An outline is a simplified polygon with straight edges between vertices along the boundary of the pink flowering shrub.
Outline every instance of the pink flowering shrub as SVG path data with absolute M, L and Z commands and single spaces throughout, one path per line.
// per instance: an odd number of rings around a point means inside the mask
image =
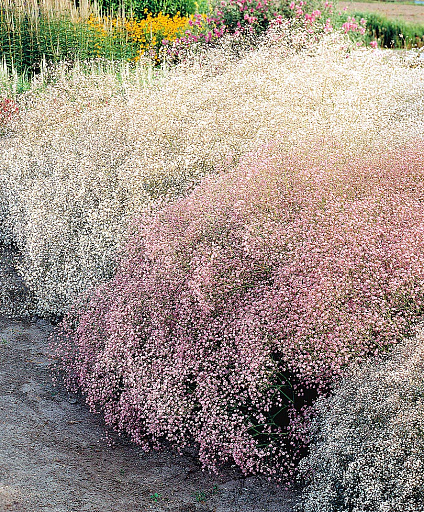
M 287 21 L 289 30 L 303 29 L 306 33 L 317 36 L 332 31 L 331 18 L 333 8 L 331 3 L 311 0 L 306 1 L 276 2 L 272 0 L 221 0 L 215 7 L 213 14 L 203 19 L 201 15 L 196 15 L 195 21 L 189 21 L 191 29 L 187 30 L 185 36 L 174 41 L 172 47 L 165 46 L 160 53 L 167 61 L 176 62 L 184 58 L 189 50 L 195 51 L 214 44 L 228 34 L 234 40 L 236 45 L 247 45 L 251 47 L 257 46 L 260 36 L 270 29 Z
M 367 46 L 367 21 L 362 16 L 361 18 L 347 15 L 347 13 L 339 11 L 338 15 L 335 15 L 333 20 L 335 28 L 339 29 L 343 33 L 347 34 L 350 41 L 356 43 L 357 46 Z M 369 45 L 374 48 L 373 44 Z
M 209 15 L 203 16 L 199 14 L 195 15 L 195 19 L 189 22 L 190 28 L 183 37 L 176 39 L 171 47 L 162 48 L 161 56 L 165 54 L 168 61 L 176 62 L 184 57 L 188 49 L 195 50 L 213 45 L 225 35 L 230 34 L 238 38 L 242 36 L 252 45 L 259 34 L 265 31 L 272 19 L 281 11 L 281 7 L 276 5 L 275 0 L 222 0 L 214 8 L 214 12 Z
M 335 32 L 348 35 L 348 46 L 342 48 L 349 53 L 353 46 L 363 46 L 365 39 L 366 19 L 359 20 L 341 13 L 334 13 L 333 2 L 317 0 L 294 0 L 277 4 L 266 0 L 222 0 L 212 16 L 196 14 L 196 19 L 190 21 L 190 30 L 186 30 L 184 37 L 178 38 L 170 45 L 164 40 L 159 52 L 161 59 L 174 64 L 182 61 L 187 62 L 192 56 L 215 46 L 227 44 L 237 56 L 242 56 L 245 52 L 258 47 L 266 40 L 274 37 L 276 30 L 285 35 L 286 39 L 290 38 L 296 51 L 307 48 L 318 42 L 327 34 Z
M 70 387 L 82 390 L 91 409 L 101 411 L 107 423 L 147 450 L 168 441 L 178 448 L 194 444 L 204 466 L 215 470 L 227 461 L 237 464 L 245 474 L 258 474 L 290 482 L 310 440 L 311 404 L 315 397 L 327 393 L 333 381 L 349 363 L 383 351 L 409 334 L 415 318 L 424 311 L 424 142 L 415 140 L 409 147 L 371 152 L 372 156 L 345 155 L 336 142 L 321 141 L 286 155 L 276 141 L 243 159 L 235 171 L 206 179 L 189 195 L 152 216 L 135 219 L 115 277 L 83 296 L 62 321 L 55 348 Z
M 259 33 L 265 31 L 271 20 L 287 8 L 286 4 L 279 5 L 273 0 L 221 0 L 215 10 L 215 17 L 211 19 L 219 26 L 225 27 L 227 31 L 232 33 L 246 29 L 252 32 Z

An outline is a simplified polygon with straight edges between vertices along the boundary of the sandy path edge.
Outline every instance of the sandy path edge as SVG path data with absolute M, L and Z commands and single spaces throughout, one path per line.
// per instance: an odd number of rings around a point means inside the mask
M 188 455 L 182 456 L 166 451 L 159 453 L 144 454 L 139 448 L 113 436 L 114 443 L 111 447 L 105 437 L 105 427 L 100 417 L 91 413 L 80 398 L 70 397 L 62 385 L 53 386 L 51 371 L 53 362 L 49 357 L 48 336 L 53 328 L 47 321 L 31 319 L 22 320 L 6 318 L 3 314 L 0 318 L 0 512 L 142 512 L 146 511 L 193 512 L 292 512 L 297 495 L 253 477 L 243 478 L 237 471 L 229 469 L 219 477 L 202 472 L 195 459 Z M 21 284 L 11 267 L 11 254 L 3 251 L 0 260 L 0 288 L 4 291 L 13 284 L 13 297 L 23 301 L 24 293 L 18 293 Z M 195 496 L 202 491 L 206 499 L 201 503 Z M 156 503 L 150 496 L 155 493 L 162 495 Z M 212 495 L 213 486 L 219 487 Z

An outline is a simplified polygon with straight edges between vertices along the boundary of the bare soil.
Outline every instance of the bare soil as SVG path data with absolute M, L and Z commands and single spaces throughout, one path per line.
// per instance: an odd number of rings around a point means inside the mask
M 146 454 L 137 447 L 108 431 L 99 415 L 91 413 L 80 396 L 71 396 L 61 384 L 53 386 L 52 375 L 53 362 L 49 349 L 48 337 L 55 327 L 45 320 L 8 318 L 0 312 L 0 512 L 8 512 L 196 512 L 292 512 L 298 493 L 285 491 L 256 477 L 245 478 L 234 468 L 228 468 L 219 477 L 203 472 L 195 457 L 189 454 L 179 455 L 170 450 Z M 13 268 L 14 254 L 3 248 L 0 252 L 0 304 L 7 310 L 12 302 L 24 313 L 28 294 Z
M 371 12 L 383 15 L 390 19 L 397 19 L 411 23 L 424 25 L 424 5 L 418 4 L 414 5 L 397 2 L 368 2 L 340 1 L 338 4 L 339 11 L 347 7 L 347 12 L 362 11 L 367 12 Z

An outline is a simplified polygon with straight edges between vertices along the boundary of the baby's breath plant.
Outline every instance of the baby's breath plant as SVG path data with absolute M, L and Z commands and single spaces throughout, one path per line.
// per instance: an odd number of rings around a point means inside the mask
M 12 120 L 8 129 L 14 136 L 1 139 L 0 175 L 5 191 L 1 199 L 9 214 L 3 219 L 2 240 L 16 243 L 23 255 L 21 273 L 38 298 L 38 314 L 63 314 L 81 292 L 112 275 L 116 264 L 116 252 L 125 234 L 129 219 L 136 213 L 188 193 L 204 175 L 232 169 L 242 155 L 284 131 L 287 151 L 299 138 L 335 135 L 354 152 L 371 147 L 374 140 L 381 137 L 390 145 L 395 138 L 402 140 L 422 126 L 420 100 L 422 93 L 421 68 L 411 69 L 385 61 L 384 56 L 368 51 L 356 51 L 348 58 L 335 34 L 328 34 L 327 40 L 297 54 L 292 47 L 306 44 L 302 32 L 291 33 L 281 24 L 273 31 L 261 49 L 236 58 L 230 47 L 222 46 L 167 71 L 149 69 L 153 79 L 158 74 L 155 87 L 139 87 L 149 80 L 141 67 L 138 76 L 124 70 L 120 82 L 114 72 L 87 75 L 75 68 L 69 75 L 58 71 L 57 80 L 41 89 L 41 77 L 31 90 L 15 99 L 20 109 L 19 119 Z M 375 87 L 379 92 L 378 96 L 369 95 Z
M 419 139 L 387 152 L 386 144 L 373 146 L 373 155 L 348 154 L 338 141 L 328 138 L 303 145 L 286 153 L 285 145 L 270 144 L 243 159 L 232 172 L 206 178 L 191 194 L 160 210 L 157 214 L 134 219 L 115 277 L 92 291 L 65 318 L 61 326 L 62 340 L 57 350 L 70 387 L 81 389 L 93 410 L 101 410 L 107 423 L 145 448 L 159 447 L 165 439 L 180 448 L 193 443 L 204 466 L 215 471 L 224 463 L 233 462 L 246 474 L 259 474 L 289 482 L 308 443 L 313 398 L 328 391 L 331 384 L 351 362 L 386 350 L 410 334 L 414 320 L 424 313 L 424 246 L 421 234 L 424 217 L 421 201 L 424 184 L 424 141 Z
M 310 454 L 301 462 L 299 479 L 306 485 L 302 494 L 302 501 L 297 510 L 304 512 L 390 512 L 420 512 L 424 509 L 424 340 L 421 326 L 415 336 L 394 349 L 388 354 L 350 369 L 335 387 L 333 397 L 318 400 L 315 406 L 317 415 L 313 423 L 313 441 L 310 447 Z
M 47 86 L 56 84 L 59 79 L 72 81 L 76 75 L 81 74 L 85 77 L 91 76 L 96 77 L 100 75 L 115 75 L 115 87 L 122 83 L 122 77 L 143 87 L 159 74 L 161 70 L 153 72 L 151 60 L 139 59 L 135 62 L 128 62 L 103 58 L 87 59 L 82 61 L 77 58 L 73 59 L 63 59 L 58 63 L 46 62 L 44 57 L 40 64 L 40 72 L 31 77 L 19 75 L 14 67 L 10 73 L 7 67 L 0 68 L 0 94 L 14 99 L 18 104 L 25 104 L 27 108 L 39 94 L 46 91 Z M 118 88 L 112 93 L 109 89 L 107 94 L 118 94 Z

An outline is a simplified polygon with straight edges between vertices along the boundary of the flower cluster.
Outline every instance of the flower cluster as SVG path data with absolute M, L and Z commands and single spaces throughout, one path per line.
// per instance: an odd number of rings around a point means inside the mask
M 254 35 L 258 36 L 264 33 L 269 28 L 276 24 L 280 24 L 285 20 L 291 20 L 290 28 L 306 28 L 309 32 L 322 32 L 321 24 L 316 22 L 321 16 L 321 11 L 313 10 L 311 14 L 307 13 L 309 4 L 302 0 L 297 4 L 291 2 L 290 6 L 282 6 L 268 0 L 222 0 L 219 6 L 215 8 L 214 16 L 205 17 L 206 24 L 197 23 L 192 26 L 196 30 L 186 31 L 186 35 L 182 38 L 177 39 L 171 48 L 167 50 L 167 54 L 175 57 L 184 54 L 188 47 L 196 49 L 199 44 L 210 43 L 218 40 L 226 34 L 232 35 L 236 40 L 248 37 L 251 42 L 255 41 Z M 324 7 L 325 12 L 331 12 L 332 6 L 327 3 Z M 297 14 L 292 14 L 295 9 Z
M 156 208 L 192 190 L 204 175 L 234 168 L 241 156 L 281 133 L 285 133 L 287 152 L 302 139 L 333 136 L 354 153 L 370 150 L 376 140 L 382 139 L 389 146 L 417 135 L 423 130 L 421 110 L 423 91 L 422 68 L 411 68 L 399 63 L 386 62 L 387 56 L 365 50 L 354 50 L 348 62 L 340 48 L 345 36 L 332 33 L 316 46 L 306 46 L 302 31 L 294 39 L 281 24 L 264 41 L 264 46 L 237 59 L 227 47 L 210 49 L 200 62 L 167 70 L 152 70 L 133 75 L 122 69 L 119 81 L 115 73 L 86 76 L 75 68 L 69 77 L 58 71 L 56 82 L 43 89 L 33 89 L 18 98 L 21 114 L 12 138 L 3 140 L 0 154 L 1 240 L 16 245 L 21 253 L 20 274 L 37 298 L 37 315 L 62 315 L 81 292 L 114 274 L 116 254 L 124 239 L 129 219 L 146 208 Z M 299 54 L 292 49 L 295 45 L 306 47 Z M 379 95 L 369 94 L 378 89 Z
M 4 98 L 0 103 L 0 129 L 6 126 L 9 122 L 15 115 L 19 113 L 19 108 L 15 101 L 9 98 Z
M 310 446 L 310 454 L 300 464 L 300 479 L 306 484 L 302 494 L 302 504 L 296 509 L 303 512 L 397 511 L 415 512 L 424 510 L 424 438 L 423 434 L 424 414 L 424 340 L 421 325 L 416 336 L 395 348 L 391 354 L 352 368 L 337 385 L 331 398 L 321 399 L 315 405 L 316 417 L 313 423 L 313 442 Z
M 139 48 L 139 55 L 143 55 L 146 53 L 157 62 L 160 62 L 159 51 L 163 45 L 173 41 L 183 34 L 193 16 L 189 18 L 181 17 L 178 12 L 174 17 L 160 13 L 156 16 L 152 16 L 150 13 L 146 13 L 148 18 L 140 21 L 134 20 L 126 24 L 126 30 L 130 39 L 136 42 Z
M 117 18 L 112 19 L 106 18 L 103 20 L 97 19 L 92 16 L 88 21 L 89 25 L 100 29 L 103 38 L 108 33 L 105 27 L 110 26 L 112 31 L 118 28 L 123 29 L 131 44 L 137 45 L 139 53 L 133 60 L 137 60 L 143 55 L 147 54 L 157 62 L 159 62 L 159 49 L 166 45 L 171 43 L 184 33 L 187 28 L 192 24 L 206 18 L 206 15 L 192 15 L 189 17 L 183 17 L 178 13 L 172 17 L 161 12 L 155 16 L 145 10 L 145 19 L 140 20 L 134 19 L 127 20 L 120 26 Z
M 385 145 L 374 147 L 374 156 L 350 155 L 334 140 L 327 138 L 286 153 L 278 140 L 243 158 L 236 169 L 219 177 L 208 177 L 188 196 L 152 215 L 134 219 L 115 278 L 88 293 L 62 322 L 62 342 L 57 350 L 70 384 L 82 390 L 91 408 L 103 411 L 106 422 L 145 448 L 160 446 L 165 439 L 180 448 L 193 443 L 204 466 L 215 470 L 228 460 L 238 465 L 245 474 L 261 474 L 284 481 L 293 478 L 295 467 L 309 441 L 312 398 L 327 393 L 332 382 L 352 362 L 385 350 L 410 334 L 414 320 L 424 313 L 424 250 L 422 197 L 424 190 L 423 139 L 388 151 Z
M 346 22 L 342 25 L 342 29 L 343 29 L 345 33 L 352 32 L 358 32 L 362 35 L 364 35 L 366 30 L 365 28 L 366 24 L 366 20 L 362 17 L 359 23 L 356 21 L 354 17 L 349 16 Z

